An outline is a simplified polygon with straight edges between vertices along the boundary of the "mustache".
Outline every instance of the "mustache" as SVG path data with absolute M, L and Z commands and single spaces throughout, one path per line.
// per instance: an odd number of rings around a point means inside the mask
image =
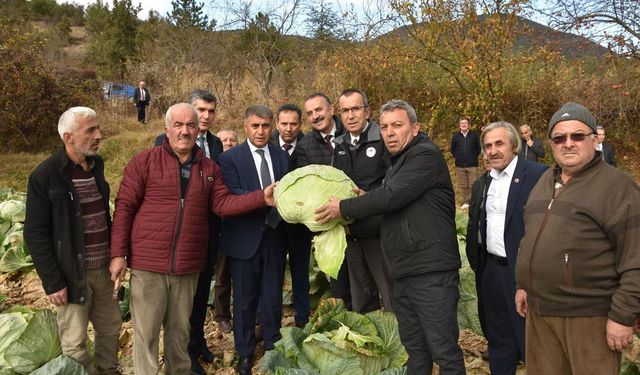
M 325 120 L 325 117 L 324 116 L 320 116 L 316 118 L 313 122 L 313 124 L 316 124 L 320 122 Z

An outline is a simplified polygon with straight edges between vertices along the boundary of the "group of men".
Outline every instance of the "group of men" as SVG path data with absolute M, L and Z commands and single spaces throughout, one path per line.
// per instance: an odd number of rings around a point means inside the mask
M 457 309 L 460 259 L 456 234 L 454 190 L 443 153 L 421 133 L 415 110 L 403 100 L 391 100 L 380 108 L 379 123 L 373 120 L 366 94 L 357 89 L 346 89 L 338 97 L 338 116 L 328 96 L 317 92 L 306 97 L 302 109 L 291 103 L 280 106 L 275 114 L 263 104 L 246 108 L 243 118 L 246 141 L 237 146 L 237 133 L 226 130 L 211 134 L 218 101 L 210 92 L 195 90 L 188 103 L 174 104 L 165 115 L 165 133 L 156 139 L 156 146 L 134 156 L 124 170 L 112 223 L 108 212 L 109 186 L 104 179 L 104 165 L 97 153 L 102 138 L 95 111 L 84 107 L 73 107 L 62 115 L 57 128 L 65 146 L 36 169 L 29 178 L 25 237 L 49 301 L 57 306 L 63 352 L 81 363 L 91 374 L 116 372 L 120 314 L 112 293 L 130 268 L 131 308 L 134 336 L 134 366 L 136 374 L 157 374 L 160 330 L 164 329 L 164 367 L 166 373 L 205 373 L 199 361 L 213 361 L 214 357 L 206 345 L 203 328 L 213 270 L 216 275 L 216 317 L 221 329 L 232 327 L 240 374 L 250 374 L 256 350 L 258 314 L 265 350 L 271 350 L 280 338 L 282 285 L 287 252 L 292 274 L 296 326 L 302 326 L 309 320 L 309 253 L 312 234 L 303 226 L 284 223 L 274 208 L 273 185 L 291 170 L 311 164 L 331 165 L 344 171 L 358 186 L 359 197 L 340 201 L 333 198 L 317 210 L 316 221 L 325 222 L 341 217 L 356 221 L 348 227 L 346 259 L 337 279 L 331 279 L 332 294 L 358 313 L 383 308 L 397 315 L 401 340 L 409 355 L 408 374 L 430 373 L 435 361 L 443 374 L 465 374 L 464 359 L 458 343 Z M 638 253 L 640 190 L 630 178 L 605 164 L 596 148 L 596 120 L 584 107 L 569 102 L 552 117 L 548 134 L 557 166 L 552 170 L 530 160 L 529 152 L 541 157 L 529 130 L 520 135 L 509 122 L 490 123 L 476 139 L 491 169 L 472 187 L 468 254 L 477 273 L 480 316 L 488 342 L 492 373 L 511 374 L 525 355 L 530 373 L 588 373 L 596 363 L 605 375 L 620 366 L 619 350 L 628 345 L 640 310 L 640 257 Z M 469 138 L 469 119 L 463 119 L 455 148 L 474 149 L 476 140 Z M 88 320 L 94 325 L 96 356 L 94 368 L 86 349 Z M 303 111 L 312 129 L 305 135 L 300 131 Z M 472 169 L 473 157 L 464 157 L 459 167 Z M 229 284 L 233 284 L 233 315 L 229 310 Z M 519 157 L 523 144 L 530 148 Z

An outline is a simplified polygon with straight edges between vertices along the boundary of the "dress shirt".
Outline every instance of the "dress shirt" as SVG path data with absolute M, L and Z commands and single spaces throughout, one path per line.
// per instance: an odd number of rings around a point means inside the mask
M 489 253 L 502 257 L 506 257 L 506 253 L 504 241 L 504 234 L 508 196 L 512 179 L 518 159 L 516 155 L 514 158 L 502 172 L 492 168 L 490 175 L 492 179 L 488 189 L 486 199 L 487 233 L 486 246 Z
M 292 142 L 286 142 L 281 138 L 283 137 L 279 136 L 279 142 L 280 148 L 284 149 L 282 146 L 287 143 L 289 143 L 292 147 L 288 150 L 284 150 L 287 151 L 290 156 L 293 152 L 297 144 L 297 138 Z
M 260 181 L 260 185 L 265 187 L 267 187 L 263 185 L 262 179 L 260 173 L 260 168 L 262 161 L 261 155 L 255 151 L 259 149 L 252 144 L 248 139 L 247 141 L 248 145 L 250 149 L 254 162 L 257 174 Z M 271 178 L 272 181 L 275 181 L 272 162 L 270 155 L 269 150 L 267 145 L 266 145 L 260 149 L 264 150 L 264 155 L 268 165 Z
M 203 146 L 204 148 L 202 150 L 205 155 L 207 158 L 211 158 L 210 153 L 209 146 L 207 140 L 207 136 L 206 132 L 203 134 L 198 134 L 198 139 L 197 137 L 196 143 L 199 147 L 199 141 L 200 137 L 203 137 Z

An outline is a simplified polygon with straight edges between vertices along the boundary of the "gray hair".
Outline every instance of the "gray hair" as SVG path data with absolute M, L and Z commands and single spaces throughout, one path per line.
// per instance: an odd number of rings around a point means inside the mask
M 178 108 L 179 107 L 186 106 L 190 109 L 193 114 L 193 115 L 196 120 L 196 124 L 199 120 L 199 115 L 195 108 L 190 104 L 188 103 L 179 103 L 172 105 L 167 111 L 165 117 L 165 129 L 169 129 L 171 125 L 172 118 L 171 118 L 173 110 Z
M 254 115 L 260 118 L 273 120 L 273 113 L 269 107 L 262 105 L 255 105 L 247 108 L 244 113 L 243 121 L 245 122 L 250 116 Z
M 209 91 L 201 89 L 196 89 L 190 94 L 189 99 L 189 103 L 193 105 L 195 104 L 196 100 L 200 99 L 208 103 L 212 103 L 217 104 L 217 98 Z
M 482 152 L 485 152 L 484 139 L 487 132 L 494 129 L 499 128 L 503 128 L 507 129 L 512 145 L 515 149 L 513 150 L 515 155 L 519 152 L 521 148 L 521 142 L 519 134 L 511 123 L 504 121 L 497 121 L 490 124 L 486 126 L 482 132 L 480 137 Z
M 531 127 L 527 124 L 522 124 L 524 125 L 521 125 L 519 129 L 521 130 L 521 129 L 525 128 L 527 130 L 531 131 Z
M 83 107 L 79 106 L 70 108 L 63 113 L 60 118 L 58 124 L 58 132 L 62 140 L 64 141 L 64 133 L 73 133 L 77 130 L 78 126 L 76 119 L 79 117 L 94 119 L 97 118 L 96 112 L 92 109 L 88 107 Z
M 396 99 L 391 99 L 383 105 L 380 109 L 380 116 L 385 112 L 391 111 L 399 109 L 405 110 L 412 125 L 413 124 L 417 123 L 417 116 L 415 110 L 411 105 L 406 102 L 402 100 Z
M 236 131 L 232 129 L 227 128 L 219 130 L 216 134 L 216 136 L 221 137 L 218 135 L 224 132 L 228 132 L 232 134 L 237 140 L 238 136 L 238 135 Z

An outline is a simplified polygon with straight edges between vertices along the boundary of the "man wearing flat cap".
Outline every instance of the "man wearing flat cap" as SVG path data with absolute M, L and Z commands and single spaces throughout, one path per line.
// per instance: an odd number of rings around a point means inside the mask
M 584 106 L 574 103 L 566 103 L 551 117 L 548 134 L 556 166 L 543 174 L 530 194 L 524 213 L 525 234 L 520 245 L 516 268 L 516 308 L 519 314 L 526 317 L 526 356 L 528 373 L 549 375 L 560 374 L 619 374 L 622 350 L 633 342 L 634 323 L 640 314 L 640 188 L 631 178 L 606 163 L 596 148 L 596 119 Z

